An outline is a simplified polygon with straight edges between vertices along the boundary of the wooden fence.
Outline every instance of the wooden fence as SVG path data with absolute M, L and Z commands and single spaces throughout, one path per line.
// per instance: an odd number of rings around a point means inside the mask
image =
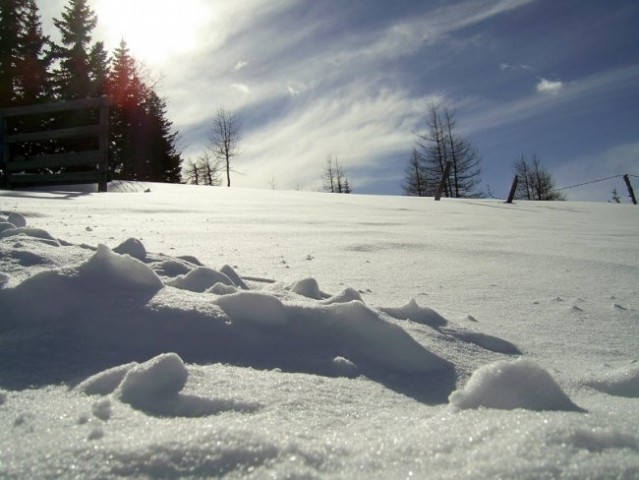
M 97 183 L 99 192 L 106 192 L 107 187 L 109 132 L 109 110 L 110 102 L 108 96 L 71 101 L 0 109 L 0 170 L 2 170 L 1 186 L 5 188 L 14 188 L 19 186 L 60 184 Z M 43 118 L 61 112 L 73 112 L 83 110 L 97 110 L 97 115 L 86 115 L 90 119 L 78 126 L 47 129 L 43 126 L 27 132 L 16 132 L 9 125 L 37 115 Z M 97 148 L 72 152 L 43 154 L 39 152 L 19 155 L 15 153 L 17 146 L 50 142 L 68 139 L 92 139 Z

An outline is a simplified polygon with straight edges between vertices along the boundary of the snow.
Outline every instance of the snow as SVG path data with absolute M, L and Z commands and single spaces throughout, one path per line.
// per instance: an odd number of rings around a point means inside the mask
M 500 361 L 481 367 L 474 372 L 463 389 L 453 392 L 449 398 L 451 404 L 461 409 L 484 407 L 503 409 L 510 409 L 521 408 L 531 410 L 580 410 L 569 398 L 548 372 L 531 360 L 521 358 L 514 361 Z
M 633 478 L 639 475 L 639 398 L 638 335 L 639 221 L 634 206 L 570 202 L 505 204 L 488 200 L 443 200 L 137 184 L 118 184 L 104 195 L 73 189 L 0 192 L 0 477 L 29 478 L 185 478 Z

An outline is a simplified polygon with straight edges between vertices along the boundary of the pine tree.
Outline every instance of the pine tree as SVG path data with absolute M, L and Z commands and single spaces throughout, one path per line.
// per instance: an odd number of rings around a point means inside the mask
M 172 131 L 172 124 L 166 117 L 166 102 L 158 96 L 143 78 L 137 63 L 130 53 L 126 43 L 122 41 L 114 53 L 106 90 L 112 99 L 110 138 L 111 144 L 110 171 L 112 178 L 131 180 L 177 183 L 181 182 L 181 158 L 176 146 L 178 133 Z
M 21 29 L 20 17 L 21 9 L 24 5 L 24 0 L 0 0 L 0 108 L 12 105 L 16 98 L 16 86 L 18 73 L 19 53 L 19 48 Z
M 57 67 L 53 72 L 57 96 L 63 100 L 86 98 L 96 93 L 95 80 L 99 73 L 94 71 L 95 66 L 92 62 L 91 53 L 97 56 L 92 45 L 92 32 L 97 24 L 97 18 L 94 12 L 90 7 L 87 0 L 70 0 L 62 13 L 61 18 L 53 20 L 55 26 L 61 34 L 61 45 L 55 45 L 53 49 L 53 56 L 57 63 Z
M 178 131 L 172 131 L 172 123 L 167 117 L 167 109 L 165 100 L 158 96 L 153 89 L 149 89 L 145 101 L 145 109 L 148 135 L 147 139 L 150 151 L 147 158 L 148 164 L 148 180 L 157 182 L 174 183 L 181 183 L 181 158 L 177 148 Z
M 22 31 L 20 36 L 18 61 L 17 90 L 18 97 L 17 103 L 27 105 L 44 102 L 51 98 L 49 75 L 48 71 L 51 61 L 49 54 L 45 49 L 49 43 L 49 38 L 43 35 L 41 20 L 35 0 L 25 0 L 25 10 L 22 16 Z
M 136 151 L 136 144 L 135 133 L 139 128 L 139 118 L 145 94 L 145 86 L 140 78 L 138 68 L 134 59 L 130 54 L 126 42 L 122 41 L 114 53 L 108 78 L 106 90 L 112 101 L 110 113 L 110 148 L 109 171 L 112 178 L 117 179 L 135 179 L 135 167 L 134 162 Z

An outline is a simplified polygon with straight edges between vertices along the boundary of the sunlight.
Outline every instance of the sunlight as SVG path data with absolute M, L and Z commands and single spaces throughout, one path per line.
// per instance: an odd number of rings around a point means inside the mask
M 102 30 L 102 35 L 108 48 L 115 48 L 122 38 L 126 41 L 133 55 L 144 63 L 151 64 L 159 64 L 165 62 L 169 57 L 192 50 L 198 45 L 198 34 L 212 15 L 211 8 L 206 6 L 204 0 L 96 0 L 93 6 L 99 21 L 98 29 Z

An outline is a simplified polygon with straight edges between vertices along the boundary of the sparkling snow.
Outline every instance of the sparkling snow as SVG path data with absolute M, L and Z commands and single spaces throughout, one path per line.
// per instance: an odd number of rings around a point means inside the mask
M 490 200 L 441 200 L 157 185 L 114 184 L 106 194 L 70 189 L 0 192 L 0 477 L 19 478 L 203 478 L 639 478 L 639 210 L 632 205 L 521 202 L 512 206 Z

